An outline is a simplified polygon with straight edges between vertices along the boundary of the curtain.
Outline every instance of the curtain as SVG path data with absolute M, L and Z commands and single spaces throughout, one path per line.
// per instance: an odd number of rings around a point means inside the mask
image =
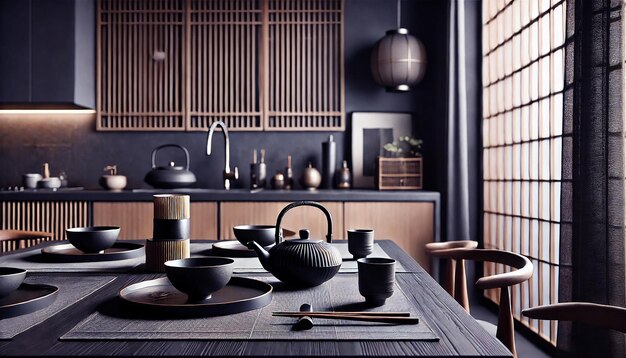
M 621 5 L 619 1 L 601 0 L 568 0 L 566 51 L 566 75 L 564 107 L 562 194 L 561 198 L 560 261 L 559 302 L 580 301 L 625 306 L 624 225 L 624 142 L 622 92 L 623 74 L 622 70 Z M 626 346 L 623 334 L 578 324 L 559 322 L 557 347 L 560 354 L 567 356 L 626 356 Z
M 480 3 L 475 1 L 449 0 L 448 32 L 448 100 L 447 123 L 447 179 L 445 206 L 446 222 L 445 228 L 447 241 L 474 239 L 478 236 L 472 231 L 476 229 L 469 223 L 475 223 L 478 219 L 471 218 L 478 210 L 470 210 L 477 202 L 477 179 L 480 174 L 477 170 L 477 126 L 480 122 L 477 101 L 467 99 L 476 99 L 481 89 L 475 69 L 479 68 L 480 58 L 479 41 L 473 36 L 466 36 L 466 33 L 475 34 L 480 32 Z

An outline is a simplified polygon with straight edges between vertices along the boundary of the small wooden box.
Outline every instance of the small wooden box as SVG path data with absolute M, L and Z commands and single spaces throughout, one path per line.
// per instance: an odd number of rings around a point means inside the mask
M 422 189 L 423 185 L 423 165 L 421 157 L 409 158 L 399 158 L 377 157 L 377 171 L 376 184 L 379 190 L 413 190 Z

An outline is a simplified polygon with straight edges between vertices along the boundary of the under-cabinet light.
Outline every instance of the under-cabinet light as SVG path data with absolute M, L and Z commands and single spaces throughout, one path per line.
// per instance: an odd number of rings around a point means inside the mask
M 1 109 L 0 114 L 94 114 L 97 112 L 92 109 Z

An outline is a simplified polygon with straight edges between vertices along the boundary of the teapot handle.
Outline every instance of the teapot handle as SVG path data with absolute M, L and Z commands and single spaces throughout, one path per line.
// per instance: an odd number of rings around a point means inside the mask
M 151 155 L 152 167 L 153 169 L 156 168 L 156 154 L 158 150 L 168 147 L 176 147 L 182 150 L 185 154 L 186 161 L 186 165 L 185 170 L 189 170 L 190 160 L 190 158 L 188 150 L 183 146 L 176 144 L 165 144 L 157 147 L 153 150 Z
M 282 234 L 282 230 L 280 225 L 283 217 L 290 209 L 300 206 L 311 206 L 315 207 L 319 209 L 325 214 L 327 221 L 328 225 L 328 229 L 326 237 L 328 243 L 332 243 L 333 229 L 333 224 L 332 217 L 330 213 L 324 206 L 317 202 L 313 201 L 297 201 L 299 202 L 294 202 L 288 205 L 282 209 L 278 216 L 276 224 L 275 238 L 276 244 L 280 244 L 283 239 Z

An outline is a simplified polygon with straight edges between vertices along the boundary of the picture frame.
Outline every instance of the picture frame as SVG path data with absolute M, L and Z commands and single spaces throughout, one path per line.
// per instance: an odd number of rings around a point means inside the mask
M 376 157 L 383 154 L 383 148 L 384 144 L 397 140 L 400 136 L 411 136 L 413 128 L 411 113 L 377 112 L 352 112 L 351 148 L 352 154 L 353 188 L 374 188 L 376 172 Z

